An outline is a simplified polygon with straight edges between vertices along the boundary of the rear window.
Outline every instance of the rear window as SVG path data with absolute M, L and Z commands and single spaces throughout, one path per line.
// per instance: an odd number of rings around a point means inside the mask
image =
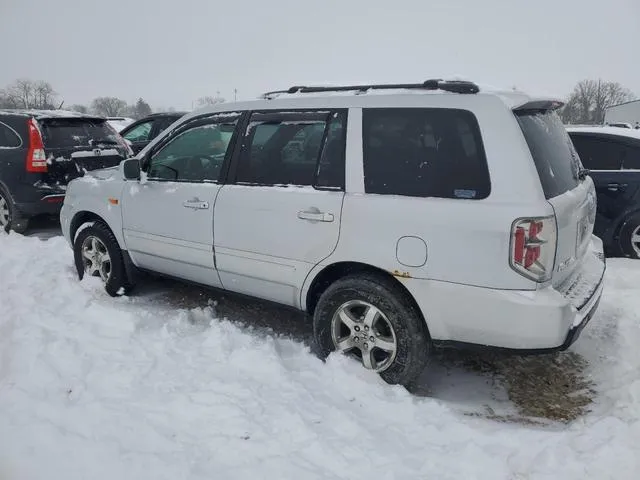
M 488 196 L 491 188 L 489 174 L 479 127 L 475 116 L 469 111 L 453 109 L 422 108 L 363 109 L 363 144 L 365 187 L 367 193 L 421 197 L 434 197 L 460 199 L 482 199 Z
M 121 144 L 117 134 L 113 129 L 105 120 L 84 119 L 56 119 L 40 120 L 45 147 L 50 148 L 89 147 L 99 143 L 106 143 Z
M 579 183 L 578 175 L 581 165 L 578 155 L 565 129 L 559 116 L 553 111 L 530 111 L 516 112 L 516 116 L 525 137 L 534 161 L 546 199 L 553 198 L 577 187 Z

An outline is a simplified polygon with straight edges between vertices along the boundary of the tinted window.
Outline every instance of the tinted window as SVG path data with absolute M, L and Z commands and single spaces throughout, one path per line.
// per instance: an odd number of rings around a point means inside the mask
M 624 153 L 623 162 L 623 169 L 640 169 L 640 142 L 637 142 L 633 145 L 627 145 Z
M 553 198 L 577 187 L 578 183 L 578 171 L 581 166 L 580 161 L 571 141 L 558 115 L 552 111 L 537 111 L 533 112 L 518 112 L 516 116 L 532 155 L 546 199 Z
M 21 138 L 17 135 L 15 131 L 3 123 L 0 123 L 0 148 L 15 148 L 20 147 L 22 143 Z
M 622 164 L 623 154 L 627 146 L 615 142 L 594 137 L 574 134 L 571 138 L 580 158 L 581 161 L 585 168 L 595 170 L 617 170 L 621 168 Z
M 152 121 L 148 121 L 140 124 L 134 127 L 122 136 L 126 139 L 132 142 L 143 142 L 149 140 L 150 132 L 151 134 Z
M 218 181 L 225 158 L 230 151 L 230 140 L 236 124 L 236 120 L 230 120 L 223 123 L 207 124 L 194 127 L 179 134 L 174 138 L 152 157 L 149 169 L 149 178 L 174 181 Z
M 346 121 L 347 117 L 345 113 L 334 113 L 330 119 L 325 143 L 321 154 L 317 172 L 316 184 L 318 187 L 337 188 L 344 189 L 345 183 L 345 151 L 346 129 Z
M 367 193 L 405 195 L 409 196 L 478 199 L 486 198 L 490 192 L 490 178 L 477 121 L 471 112 L 461 110 L 408 108 L 404 109 L 363 109 L 363 142 L 365 189 Z
M 157 134 L 161 133 L 161 132 L 167 128 L 177 120 L 179 118 L 169 117 L 163 117 L 155 120 L 155 125 L 157 130 Z
M 238 168 L 237 181 L 241 183 L 260 184 L 313 185 L 320 158 L 329 112 L 315 113 L 283 113 L 253 114 L 246 133 L 247 137 Z
M 120 145 L 121 139 L 112 127 L 105 120 L 81 119 L 49 119 L 40 121 L 45 147 L 52 148 L 84 147 L 91 146 L 100 142 L 112 143 L 116 145 Z

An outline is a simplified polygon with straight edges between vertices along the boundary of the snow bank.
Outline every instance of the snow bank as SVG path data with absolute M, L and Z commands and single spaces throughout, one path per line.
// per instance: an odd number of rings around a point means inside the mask
M 505 423 L 464 415 L 444 401 L 412 397 L 402 388 L 389 386 L 342 356 L 332 356 L 325 365 L 301 344 L 287 339 L 253 335 L 216 316 L 214 309 L 172 310 L 143 296 L 117 299 L 108 298 L 95 278 L 78 282 L 72 266 L 72 253 L 60 236 L 44 242 L 12 234 L 0 238 L 0 479 L 119 479 L 393 479 L 574 479 L 637 478 L 640 454 L 640 294 L 640 262 L 611 261 L 608 282 L 601 312 L 575 347 L 586 357 L 600 393 L 593 412 L 567 426 L 537 427 Z

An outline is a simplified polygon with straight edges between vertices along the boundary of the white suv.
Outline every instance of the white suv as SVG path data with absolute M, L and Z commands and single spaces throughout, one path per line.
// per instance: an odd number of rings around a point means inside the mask
M 419 84 L 330 87 L 293 87 L 252 102 L 214 105 L 181 118 L 132 159 L 124 160 L 119 167 L 89 173 L 70 183 L 60 217 L 64 234 L 74 250 L 78 273 L 101 276 L 110 295 L 127 293 L 133 285 L 138 269 L 257 297 L 298 308 L 312 315 L 316 340 L 325 355 L 334 350 L 349 353 L 390 383 L 408 385 L 422 372 L 432 345 L 497 347 L 529 353 L 567 349 L 594 313 L 601 295 L 605 263 L 601 241 L 592 235 L 596 204 L 593 181 L 587 176 L 555 110 L 562 102 L 515 93 L 483 92 L 472 82 L 432 80 Z

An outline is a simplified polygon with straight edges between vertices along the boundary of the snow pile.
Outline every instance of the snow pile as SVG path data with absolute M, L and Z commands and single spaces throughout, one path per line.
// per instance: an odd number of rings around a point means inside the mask
M 444 401 L 410 396 L 402 387 L 390 387 L 342 356 L 333 356 L 324 364 L 301 344 L 287 339 L 253 335 L 218 317 L 212 307 L 181 311 L 157 304 L 144 296 L 114 299 L 108 298 L 95 278 L 79 282 L 72 266 L 72 253 L 60 236 L 44 242 L 12 234 L 0 238 L 0 479 L 39 479 L 138 479 L 409 479 L 628 479 L 637 478 L 640 455 L 640 347 L 640 262 L 612 261 L 607 274 L 608 284 L 600 313 L 575 347 L 590 363 L 590 371 L 599 391 L 593 412 L 571 424 L 537 427 L 466 416 Z

